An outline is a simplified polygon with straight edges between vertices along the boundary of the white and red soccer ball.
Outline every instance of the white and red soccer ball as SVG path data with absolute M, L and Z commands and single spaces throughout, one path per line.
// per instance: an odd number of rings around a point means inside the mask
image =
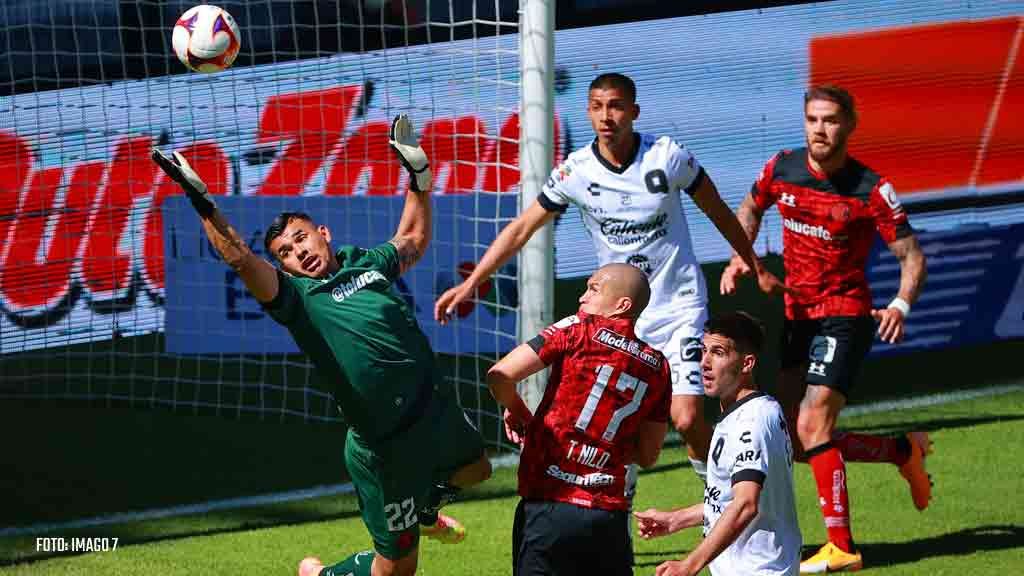
M 210 5 L 198 5 L 187 10 L 178 20 L 173 28 L 172 45 L 177 56 L 190 70 L 206 73 L 218 72 L 231 66 L 240 49 L 240 32 L 236 22 L 230 14 L 221 8 Z

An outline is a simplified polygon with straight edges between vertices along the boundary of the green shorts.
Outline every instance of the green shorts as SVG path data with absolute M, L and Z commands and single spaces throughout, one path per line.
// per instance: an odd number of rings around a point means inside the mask
M 345 445 L 345 462 L 357 494 L 362 518 L 373 540 L 376 552 L 389 559 L 396 560 L 405 556 L 418 545 L 419 535 L 418 511 L 426 504 L 433 484 L 448 480 L 455 471 L 478 460 L 484 453 L 483 440 L 453 398 L 444 396 L 434 398 L 421 418 L 407 432 L 381 446 L 372 446 L 350 428 Z

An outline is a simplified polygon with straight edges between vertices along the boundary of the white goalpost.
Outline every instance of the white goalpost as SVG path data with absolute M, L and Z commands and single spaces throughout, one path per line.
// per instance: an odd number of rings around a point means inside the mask
M 554 27 L 555 11 L 554 0 L 523 0 L 520 29 L 520 67 L 521 89 L 520 177 L 519 210 L 523 211 L 535 201 L 551 171 L 554 148 L 553 135 L 555 111 L 554 106 Z M 522 252 L 519 282 L 521 299 L 520 317 L 518 335 L 521 342 L 531 338 L 553 322 L 554 260 L 553 227 L 547 226 L 537 232 L 525 245 Z M 531 410 L 536 408 L 543 394 L 546 375 L 545 371 L 533 376 L 520 385 L 520 392 Z

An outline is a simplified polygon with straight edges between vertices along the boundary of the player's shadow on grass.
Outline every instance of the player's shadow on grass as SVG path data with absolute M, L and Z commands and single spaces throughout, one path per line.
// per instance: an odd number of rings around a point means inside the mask
M 683 558 L 691 551 L 680 549 L 678 550 L 665 550 L 645 552 L 634 552 L 634 567 L 644 567 L 657 566 L 669 560 L 679 560 Z M 642 557 L 654 557 L 653 559 L 640 561 Z
M 888 542 L 874 543 L 862 543 L 858 545 L 868 563 L 873 567 L 878 567 L 917 562 L 924 559 L 939 556 L 953 556 L 968 555 L 984 551 L 1024 548 L 1024 526 L 1008 525 L 988 525 L 962 529 L 955 532 L 899 543 Z M 819 545 L 804 545 L 804 558 L 817 551 Z

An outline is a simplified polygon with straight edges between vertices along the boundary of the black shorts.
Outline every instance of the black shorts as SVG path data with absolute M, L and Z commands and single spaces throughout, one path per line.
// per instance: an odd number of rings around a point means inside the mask
M 521 500 L 516 508 L 513 532 L 513 576 L 552 575 L 556 576 L 589 575 L 631 576 L 633 559 L 629 537 L 627 511 L 612 511 L 582 507 L 560 502 L 534 501 Z
M 806 383 L 826 386 L 847 395 L 874 341 L 875 333 L 875 322 L 870 316 L 836 316 L 818 319 L 802 320 L 785 320 L 782 338 L 782 368 L 786 370 L 807 365 Z

